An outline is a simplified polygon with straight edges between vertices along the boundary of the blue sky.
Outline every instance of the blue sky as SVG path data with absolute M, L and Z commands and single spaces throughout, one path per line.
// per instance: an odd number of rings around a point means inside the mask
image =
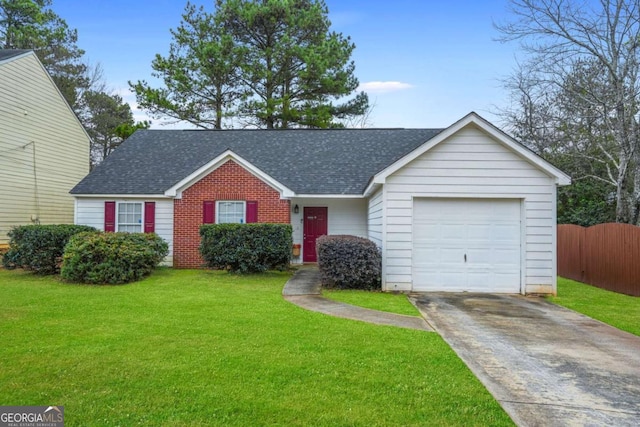
M 353 57 L 356 64 L 356 75 L 375 106 L 371 118 L 373 127 L 446 127 L 472 110 L 493 121 L 499 120 L 493 113 L 508 101 L 500 82 L 515 67 L 517 46 L 493 41 L 498 36 L 492 22 L 502 22 L 508 18 L 506 0 L 461 1 L 451 2 L 444 0 L 326 0 L 334 30 L 350 36 L 356 45 Z M 144 112 L 137 110 L 134 96 L 129 93 L 127 82 L 144 79 L 153 82 L 151 75 L 151 62 L 156 53 L 166 54 L 171 40 L 169 29 L 178 26 L 186 1 L 148 0 L 84 0 L 54 0 L 52 8 L 79 33 L 78 45 L 86 51 L 86 57 L 93 63 L 100 62 L 109 86 L 132 104 L 137 119 L 145 118 Z M 213 1 L 195 1 L 210 9 Z M 153 120 L 153 127 L 161 127 L 159 121 Z

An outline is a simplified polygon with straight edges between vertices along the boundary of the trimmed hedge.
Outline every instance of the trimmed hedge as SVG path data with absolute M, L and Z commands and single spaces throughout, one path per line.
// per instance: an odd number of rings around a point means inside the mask
M 28 225 L 15 227 L 7 234 L 10 238 L 10 248 L 2 259 L 3 266 L 8 269 L 22 268 L 43 275 L 59 274 L 61 261 L 65 246 L 73 235 L 83 232 L 96 231 L 94 227 L 66 224 L 56 225 Z
M 375 243 L 368 239 L 349 235 L 327 235 L 317 239 L 316 246 L 319 269 L 321 273 L 322 284 L 328 287 L 343 289 L 379 290 L 381 282 L 381 253 Z
M 139 280 L 150 273 L 168 255 L 168 244 L 155 233 L 109 233 L 96 232 L 78 234 L 71 238 L 65 250 L 61 272 L 61 276 L 68 281 L 92 284 L 121 284 Z
M 251 224 L 209 224 L 201 226 L 200 231 L 201 238 L 200 251 L 207 267 L 215 269 L 226 269 L 233 272 L 248 273 L 255 273 L 275 269 L 286 269 L 290 262 L 292 246 L 292 227 L 288 224 L 249 223 Z

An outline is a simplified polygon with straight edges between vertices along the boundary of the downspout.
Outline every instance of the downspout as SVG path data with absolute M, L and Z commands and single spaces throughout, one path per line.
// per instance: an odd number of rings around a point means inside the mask
M 32 141 L 28 144 L 31 144 L 33 148 L 33 165 L 34 187 L 34 196 L 36 208 L 36 217 L 31 219 L 35 224 L 40 224 L 40 208 L 39 197 L 38 182 L 37 175 L 36 152 L 36 146 L 35 141 Z
M 35 214 L 32 214 L 30 219 L 32 223 L 39 224 L 40 222 L 40 204 L 39 197 L 38 180 L 37 175 L 36 150 L 35 141 L 31 141 L 21 147 L 24 151 L 30 144 L 33 148 L 32 154 L 33 170 L 34 194 L 35 208 Z

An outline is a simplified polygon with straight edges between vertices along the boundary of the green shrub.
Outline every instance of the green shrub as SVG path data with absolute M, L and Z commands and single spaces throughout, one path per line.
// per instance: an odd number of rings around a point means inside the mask
M 61 224 L 57 225 L 30 225 L 14 227 L 8 234 L 10 238 L 10 248 L 2 259 L 3 266 L 8 269 L 20 268 L 44 275 L 57 274 L 60 269 L 60 265 L 65 246 L 73 235 L 83 232 L 96 230 L 92 227 L 78 225 Z
M 216 269 L 227 269 L 233 272 L 248 273 L 261 272 L 273 269 L 284 269 L 289 265 L 292 247 L 292 227 L 288 224 L 275 224 L 251 223 L 249 224 L 214 224 L 201 226 L 200 231 L 201 239 L 200 252 L 207 266 Z
M 381 253 L 377 246 L 371 240 L 354 236 L 340 235 L 318 237 L 316 244 L 318 266 L 321 273 L 322 284 L 328 287 L 343 289 L 362 289 L 367 290 L 380 289 L 381 277 Z
M 139 280 L 150 273 L 168 255 L 168 244 L 155 233 L 82 233 L 72 237 L 64 252 L 61 276 L 68 281 L 95 284 L 120 284 Z

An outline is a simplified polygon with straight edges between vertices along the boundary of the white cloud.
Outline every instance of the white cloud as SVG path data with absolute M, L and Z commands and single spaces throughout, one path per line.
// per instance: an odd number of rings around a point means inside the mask
M 131 92 L 130 88 L 128 87 L 117 86 L 116 88 L 112 90 L 112 93 L 116 94 L 120 96 L 124 99 L 131 99 L 131 98 L 135 99 L 135 95 Z
M 358 90 L 364 91 L 370 93 L 385 93 L 399 91 L 408 89 L 413 87 L 411 84 L 402 82 L 394 81 L 373 81 L 359 84 Z

